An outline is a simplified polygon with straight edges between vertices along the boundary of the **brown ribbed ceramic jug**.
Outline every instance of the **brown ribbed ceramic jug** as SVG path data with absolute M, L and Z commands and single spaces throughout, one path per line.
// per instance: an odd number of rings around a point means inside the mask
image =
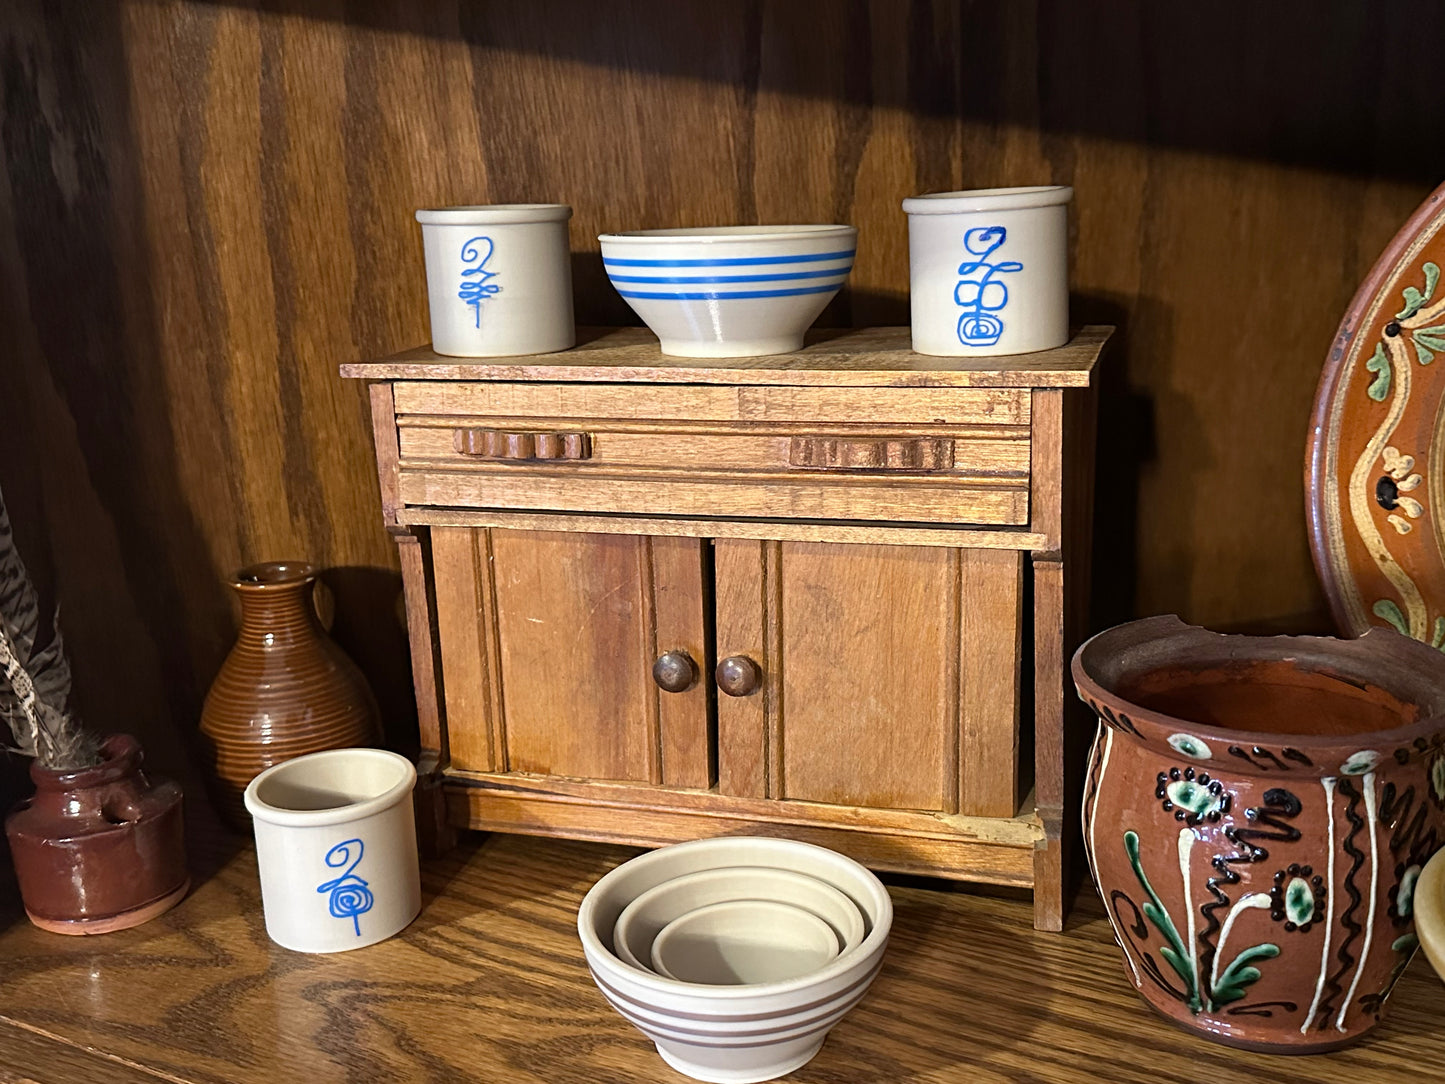
M 265 768 L 299 755 L 334 748 L 378 745 L 381 738 L 379 711 L 368 684 L 358 668 L 329 637 L 317 617 L 312 598 L 318 573 L 314 566 L 299 562 L 270 562 L 250 566 L 237 573 L 231 584 L 241 600 L 242 622 L 238 640 L 213 683 L 203 707 L 200 729 L 210 743 L 217 804 L 222 814 L 238 828 L 250 828 L 242 797 L 246 785 Z

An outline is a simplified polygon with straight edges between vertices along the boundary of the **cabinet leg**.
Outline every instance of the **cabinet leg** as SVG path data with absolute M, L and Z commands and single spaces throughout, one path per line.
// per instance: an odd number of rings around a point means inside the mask
M 1066 763 L 1064 725 L 1065 666 L 1064 571 L 1062 560 L 1036 556 L 1034 560 L 1034 678 L 1035 790 L 1037 812 L 1043 823 L 1046 838 L 1041 840 L 1034 859 L 1035 927 L 1042 930 L 1061 931 L 1067 910 L 1067 857 L 1063 830 Z
M 448 819 L 446 803 L 442 787 L 443 777 L 434 758 L 423 755 L 413 793 L 413 801 L 419 853 L 425 858 L 440 858 L 456 845 L 457 832 Z
M 1055 819 L 1045 821 L 1045 838 L 1039 841 L 1034 852 L 1034 928 L 1042 931 L 1057 932 L 1062 930 L 1070 901 L 1066 898 L 1062 841 L 1059 822 Z

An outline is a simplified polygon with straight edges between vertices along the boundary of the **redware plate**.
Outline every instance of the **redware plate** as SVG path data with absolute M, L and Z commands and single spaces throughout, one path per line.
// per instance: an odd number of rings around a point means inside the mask
M 1306 463 L 1306 482 L 1313 556 L 1339 630 L 1355 636 L 1371 625 L 1386 625 L 1445 649 L 1445 275 L 1445 188 L 1442 184 L 1422 204 L 1388 246 L 1353 299 L 1334 340 L 1317 389 Z

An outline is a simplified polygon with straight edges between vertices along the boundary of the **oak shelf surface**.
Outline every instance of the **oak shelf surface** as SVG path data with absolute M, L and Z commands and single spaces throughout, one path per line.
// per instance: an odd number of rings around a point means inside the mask
M 446 858 L 423 862 L 423 913 L 400 937 L 366 949 L 329 956 L 297 955 L 272 944 L 264 933 L 253 849 L 236 838 L 210 838 L 193 851 L 197 887 L 174 911 L 142 927 L 97 938 L 60 938 L 29 926 L 8 894 L 0 945 L 0 1080 L 63 1084 L 84 1079 L 125 1084 L 161 1080 L 191 1084 L 272 1084 L 283 1081 L 493 1081 L 580 1084 L 685 1081 L 662 1064 L 648 1041 L 606 1006 L 589 978 L 574 929 L 581 894 L 602 874 L 637 851 L 617 846 L 472 833 Z M 1284 1060 L 1217 1047 L 1177 1031 L 1149 1011 L 1127 983 L 1103 911 L 1091 890 L 1083 894 L 1062 935 L 1031 931 L 1027 900 L 968 894 L 951 885 L 889 878 L 897 918 L 884 968 L 866 999 L 834 1029 L 817 1059 L 786 1079 L 800 1084 L 1107 1081 L 1122 1084 L 1188 1079 L 1328 1082 L 1445 1081 L 1441 987 L 1422 958 L 1411 964 L 1391 1001 L 1389 1018 L 1371 1037 L 1345 1052 Z
M 1085 387 L 1113 328 L 1091 325 L 1077 329 L 1063 347 L 1028 354 L 985 357 L 939 357 L 912 352 L 909 327 L 821 329 L 810 332 L 803 348 L 795 353 L 746 358 L 696 359 L 662 355 L 654 333 L 641 327 L 578 327 L 576 347 L 558 353 L 485 359 L 451 357 L 435 353 L 429 346 L 414 348 L 379 360 L 341 365 L 342 377 L 386 380 L 640 382 L 803 386 L 984 387 Z

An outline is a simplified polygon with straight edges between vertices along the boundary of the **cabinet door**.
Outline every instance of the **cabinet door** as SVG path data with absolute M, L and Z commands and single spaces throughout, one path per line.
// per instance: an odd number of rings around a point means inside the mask
M 726 794 L 1009 817 L 1018 807 L 1018 709 L 1022 558 L 1017 551 L 730 540 L 715 541 L 717 657 L 746 656 L 761 670 L 760 687 L 749 696 L 718 695 L 718 788 Z
M 437 615 L 451 766 L 465 770 L 530 773 L 696 787 L 710 785 L 702 543 L 694 539 L 449 527 L 432 529 Z M 686 651 L 698 666 L 699 680 L 683 692 L 663 692 L 652 678 L 654 660 L 667 651 Z

